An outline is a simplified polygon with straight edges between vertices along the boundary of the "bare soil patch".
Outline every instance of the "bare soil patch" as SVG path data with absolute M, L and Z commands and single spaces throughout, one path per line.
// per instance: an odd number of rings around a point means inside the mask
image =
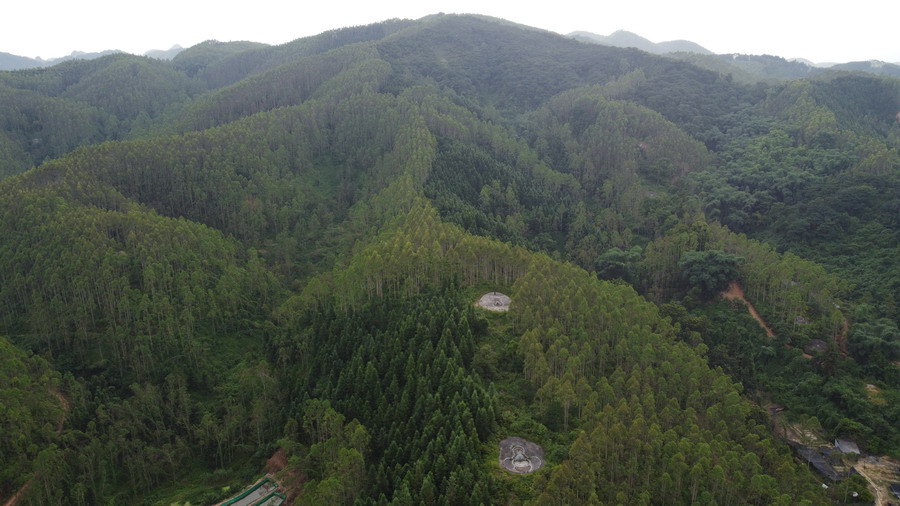
M 53 395 L 58 399 L 63 409 L 63 414 L 57 422 L 57 430 L 56 428 L 57 435 L 60 435 L 62 431 L 64 422 L 67 415 L 70 410 L 71 406 L 69 400 L 61 393 L 57 390 L 54 389 L 49 392 Z
M 30 486 L 33 481 L 33 477 L 23 485 L 8 501 L 4 503 L 4 506 L 13 506 L 17 504 L 21 499 L 24 494 Z
M 267 461 L 264 467 L 263 472 L 267 474 L 273 474 L 282 471 L 288 464 L 286 452 L 283 448 L 279 448 Z
M 281 447 L 267 460 L 264 470 L 267 476 L 275 477 L 280 485 L 281 492 L 285 494 L 287 498 L 285 504 L 293 504 L 302 491 L 304 485 L 308 480 L 301 470 L 290 466 L 288 460 L 286 451 Z
M 883 395 L 881 391 L 877 386 L 870 384 L 866 384 L 866 388 L 867 392 L 870 402 L 876 405 L 883 406 L 887 405 L 887 402 Z

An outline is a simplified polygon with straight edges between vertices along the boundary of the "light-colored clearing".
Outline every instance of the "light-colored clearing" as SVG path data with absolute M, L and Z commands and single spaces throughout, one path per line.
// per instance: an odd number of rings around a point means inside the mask
M 866 384 L 866 388 L 869 399 L 872 403 L 876 405 L 883 406 L 887 405 L 887 401 L 884 397 L 881 391 L 877 386 L 870 384 Z
M 511 300 L 509 296 L 498 292 L 490 292 L 483 295 L 476 304 L 478 306 L 484 309 L 501 312 L 508 311 Z

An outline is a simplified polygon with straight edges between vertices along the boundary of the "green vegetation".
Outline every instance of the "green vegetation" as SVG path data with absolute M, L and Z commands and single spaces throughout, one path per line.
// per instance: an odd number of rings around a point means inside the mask
M 0 75 L 0 161 L 0 499 L 21 491 L 24 504 L 210 504 L 232 496 L 255 480 L 275 452 L 285 460 L 271 469 L 296 504 L 818 504 L 828 500 L 815 477 L 772 432 L 764 401 L 784 404 L 790 417 L 817 422 L 824 434 L 855 439 L 865 452 L 900 456 L 900 337 L 898 326 L 900 194 L 900 85 L 896 79 L 838 73 L 785 83 L 748 85 L 693 65 L 636 51 L 591 45 L 485 17 L 438 15 L 333 31 L 280 46 L 207 41 L 167 62 L 122 55 Z M 523 436 L 544 446 L 546 466 L 532 475 L 511 475 L 497 465 L 498 442 L 508 436 Z M 776 335 L 767 336 L 742 303 L 722 301 L 718 294 L 736 282 Z M 482 293 L 496 289 L 513 297 L 509 313 L 492 314 L 472 306 Z M 802 355 L 813 340 L 823 340 L 825 351 Z

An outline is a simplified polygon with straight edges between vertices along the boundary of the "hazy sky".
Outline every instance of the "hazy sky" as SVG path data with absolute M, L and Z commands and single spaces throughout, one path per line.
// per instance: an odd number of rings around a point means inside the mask
M 802 0 L 760 0 L 739 3 L 716 0 L 651 0 L 513 1 L 372 1 L 362 2 L 257 0 L 237 2 L 198 0 L 158 0 L 141 4 L 109 0 L 52 0 L 37 2 L 24 0 L 8 2 L 0 9 L 0 51 L 24 56 L 49 58 L 66 55 L 75 50 L 89 52 L 115 48 L 140 55 L 150 49 L 167 49 L 176 43 L 187 47 L 205 40 L 247 40 L 278 44 L 331 29 L 376 22 L 391 18 L 417 18 L 437 12 L 476 13 L 489 15 L 562 33 L 580 30 L 606 35 L 623 28 L 656 42 L 677 39 L 689 39 L 717 53 L 774 54 L 788 58 L 802 57 L 819 62 L 839 62 L 874 59 L 900 63 L 900 3 L 895 0 L 861 0 L 831 3 Z

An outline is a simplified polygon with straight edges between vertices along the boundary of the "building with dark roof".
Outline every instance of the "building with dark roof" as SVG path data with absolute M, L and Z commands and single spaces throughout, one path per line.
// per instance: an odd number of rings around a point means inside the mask
M 826 352 L 828 345 L 825 341 L 819 339 L 813 339 L 805 346 L 804 351 L 809 354 L 820 353 Z
M 900 499 L 900 483 L 894 483 L 890 485 L 890 491 L 893 495 L 899 499 Z
M 850 476 L 853 470 L 847 471 L 838 471 L 834 465 L 838 463 L 834 455 L 825 448 L 821 448 L 803 445 L 789 440 L 789 445 L 794 448 L 796 454 L 810 466 L 823 475 L 834 481 L 840 481 Z

